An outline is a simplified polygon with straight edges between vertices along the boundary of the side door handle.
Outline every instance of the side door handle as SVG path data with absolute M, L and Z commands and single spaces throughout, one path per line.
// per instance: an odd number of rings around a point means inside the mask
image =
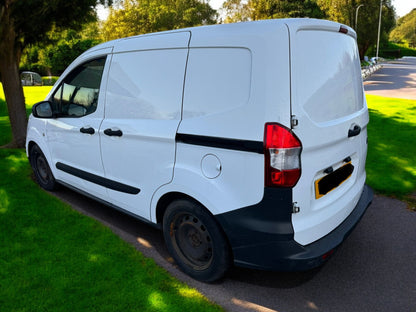
M 354 129 L 349 129 L 348 133 L 348 137 L 353 137 L 359 135 L 361 131 L 361 127 L 357 125 L 356 125 L 352 128 Z
M 95 132 L 94 128 L 90 127 L 87 128 L 83 127 L 80 130 L 81 134 L 82 133 L 93 135 Z
M 113 130 L 110 128 L 104 130 L 104 134 L 108 136 L 114 136 L 121 137 L 123 134 L 121 130 Z

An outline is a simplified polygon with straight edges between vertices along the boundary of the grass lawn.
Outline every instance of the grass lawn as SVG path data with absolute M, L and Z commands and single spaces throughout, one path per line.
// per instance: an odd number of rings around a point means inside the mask
M 376 191 L 383 194 L 393 196 L 402 199 L 408 199 L 408 195 L 416 192 L 416 101 L 381 97 L 367 94 L 366 98 L 370 113 L 370 122 L 368 128 L 369 145 L 366 170 L 367 172 L 367 181 L 372 188 Z
M 20 149 L 0 149 L 0 311 L 7 311 L 221 311 L 220 307 L 212 304 L 196 290 L 190 288 L 172 277 L 151 259 L 146 258 L 129 244 L 123 241 L 110 230 L 98 222 L 75 211 L 70 207 L 40 188 L 31 178 L 31 169 L 24 151 Z M 4 133 L 9 127 L 4 100 L 0 100 L 0 145 L 7 143 L 10 138 L 10 132 Z M 31 87 L 39 91 L 39 99 L 30 95 L 32 104 L 44 98 L 45 92 L 38 87 Z

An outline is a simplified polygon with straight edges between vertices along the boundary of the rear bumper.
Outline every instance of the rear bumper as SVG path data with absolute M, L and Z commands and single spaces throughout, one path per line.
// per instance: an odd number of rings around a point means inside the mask
M 292 206 L 291 189 L 283 190 L 266 188 L 263 199 L 259 204 L 216 216 L 222 226 L 230 242 L 233 252 L 235 265 L 265 270 L 288 271 L 303 271 L 317 267 L 324 263 L 332 252 L 344 241 L 358 223 L 371 203 L 373 196 L 373 191 L 366 185 L 356 206 L 350 215 L 339 226 L 326 236 L 311 244 L 303 246 L 295 242 L 291 220 Z

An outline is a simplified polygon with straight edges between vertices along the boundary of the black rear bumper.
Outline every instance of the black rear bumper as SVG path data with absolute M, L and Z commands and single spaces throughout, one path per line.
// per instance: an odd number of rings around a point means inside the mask
M 347 237 L 358 223 L 371 203 L 373 196 L 373 191 L 366 185 L 356 206 L 350 215 L 339 226 L 326 236 L 311 244 L 304 246 L 294 241 L 294 234 L 291 221 L 292 209 L 292 191 L 288 189 L 280 189 L 266 188 L 263 200 L 258 204 L 222 214 L 216 216 L 223 228 L 230 242 L 234 257 L 234 263 L 239 266 L 266 270 L 287 271 L 302 271 L 314 268 L 324 263 L 332 253 Z

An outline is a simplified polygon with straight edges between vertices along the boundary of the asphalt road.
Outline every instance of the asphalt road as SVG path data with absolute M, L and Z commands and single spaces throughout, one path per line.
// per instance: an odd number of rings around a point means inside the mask
M 364 86 L 366 93 L 371 94 L 379 95 L 381 96 L 416 100 L 416 57 L 406 57 L 383 64 L 383 68 L 378 71 L 364 81 Z
M 64 188 L 56 194 L 76 209 L 100 221 L 145 255 L 154 259 L 157 263 L 179 279 L 196 288 L 207 297 L 222 306 L 228 311 L 257 311 L 300 312 L 304 311 L 357 312 L 373 311 L 382 312 L 416 312 L 416 213 L 409 210 L 403 202 L 389 198 L 377 196 L 352 234 L 325 265 L 319 269 L 304 273 L 288 273 L 266 272 L 237 268 L 233 268 L 222 282 L 214 284 L 205 284 L 193 280 L 179 271 L 173 263 L 164 245 L 162 233 L 148 225 Z M 416 58 L 400 60 L 386 65 L 366 81 L 366 92 L 393 97 L 416 98 Z

